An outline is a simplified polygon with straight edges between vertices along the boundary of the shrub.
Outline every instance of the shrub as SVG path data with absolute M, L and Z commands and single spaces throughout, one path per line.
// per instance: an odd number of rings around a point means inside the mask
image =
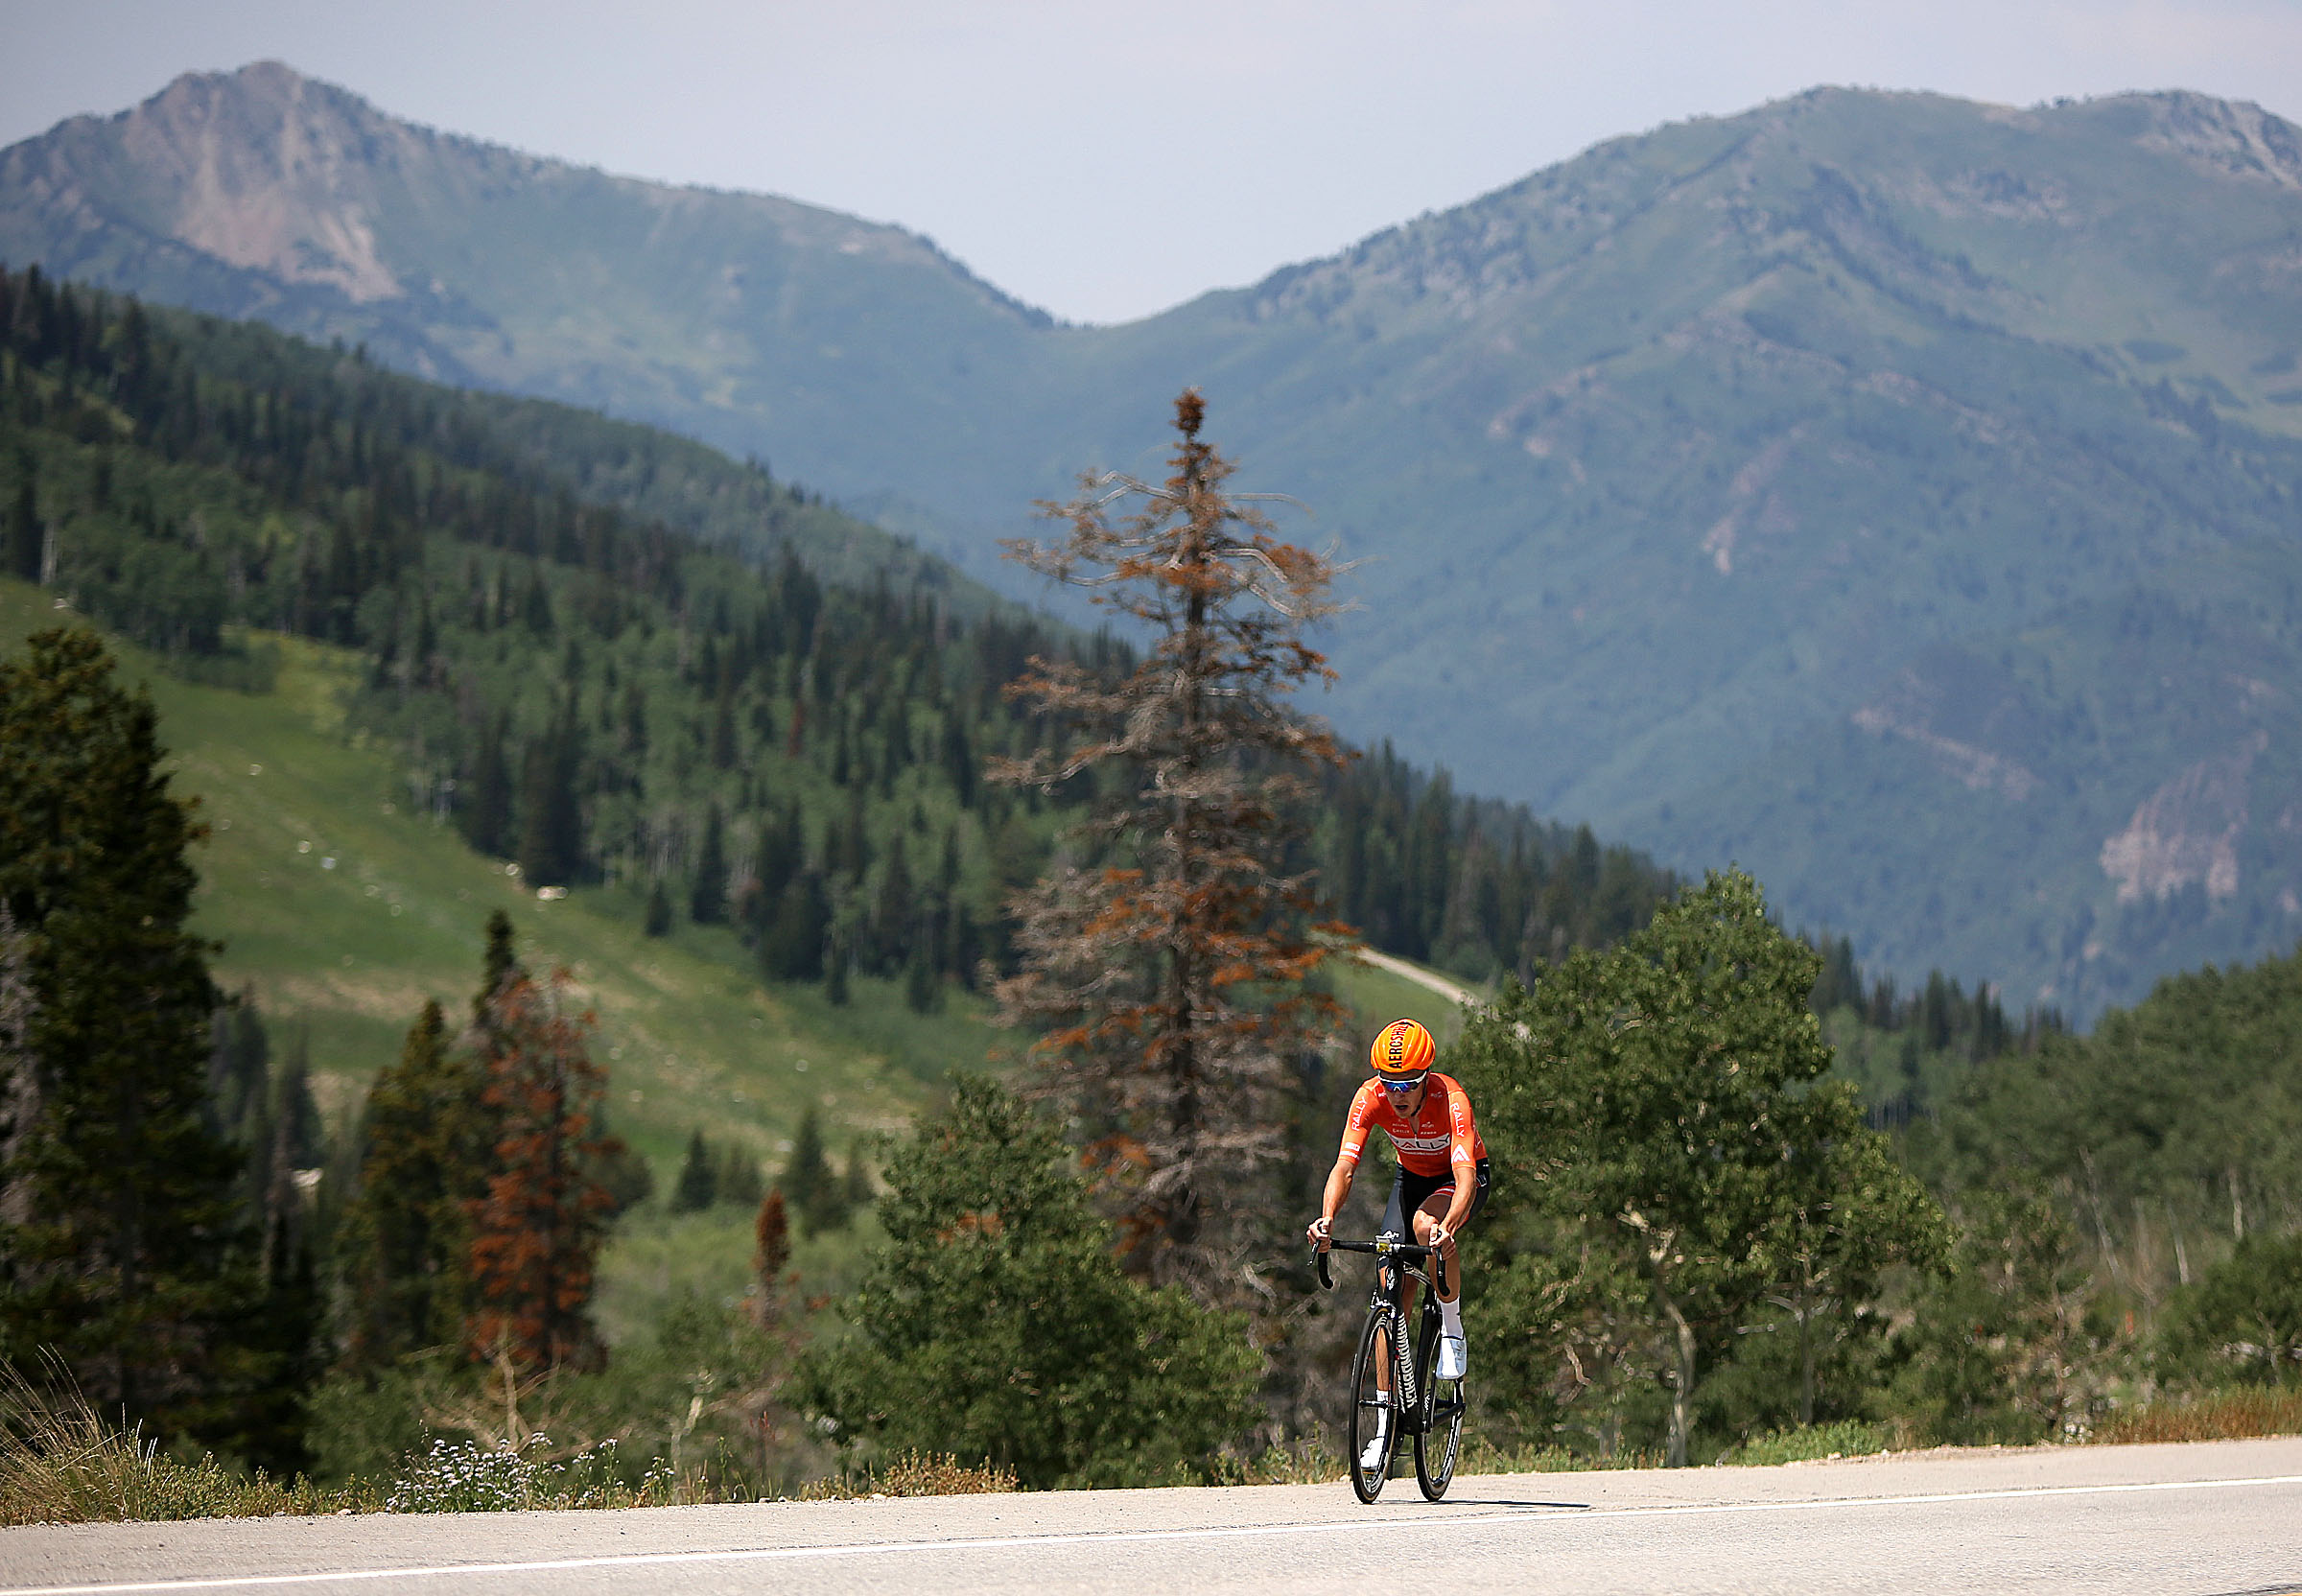
M 847 1313 L 855 1333 L 810 1350 L 795 1380 L 799 1406 L 816 1413 L 839 1441 L 898 1452 L 980 1457 L 1030 1487 L 1194 1482 L 1219 1473 L 1221 1449 L 1255 1423 L 1257 1361 L 1243 1315 L 1204 1311 L 1178 1288 L 1152 1290 L 1123 1276 L 1114 1258 L 1111 1228 L 1094 1216 L 1060 1137 L 998 1086 L 962 1079 L 948 1112 L 922 1122 L 911 1143 L 887 1162 L 888 1193 L 878 1209 L 890 1241 L 878 1252 Z
M 2159 1373 L 2170 1381 L 2212 1386 L 2231 1381 L 2290 1385 L 2302 1384 L 2302 1232 L 2284 1235 L 2255 1234 L 2239 1243 L 2233 1254 L 2178 1295 L 2166 1316 L 2159 1345 Z

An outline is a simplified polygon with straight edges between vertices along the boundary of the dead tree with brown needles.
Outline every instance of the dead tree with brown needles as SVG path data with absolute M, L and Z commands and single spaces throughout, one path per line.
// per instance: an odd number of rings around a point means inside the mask
M 1342 761 L 1335 739 L 1287 702 L 1293 690 L 1334 674 L 1304 632 L 1334 610 L 1332 560 L 1280 539 L 1254 497 L 1225 491 L 1233 466 L 1200 437 L 1203 400 L 1189 389 L 1178 399 L 1172 474 L 1157 487 L 1119 474 L 1088 474 L 1074 501 L 1041 506 L 1063 535 L 1007 544 L 1008 557 L 1087 593 L 1148 641 L 1146 656 L 1125 676 L 1080 662 L 1036 658 L 1007 692 L 1046 717 L 1052 736 L 1033 757 L 994 766 L 997 779 L 1049 788 L 1088 773 L 1099 795 L 1087 821 L 1043 880 L 1014 897 L 1022 968 L 997 988 L 1004 1018 L 1041 1032 L 1032 1053 L 1039 1094 L 1060 1101 L 1090 1137 L 1089 1161 L 1117 1218 L 1134 1267 L 1158 1283 L 1184 1282 L 1208 1303 L 1240 1303 L 1251 1283 L 1257 1175 L 1280 1154 L 1284 1116 L 1280 1095 L 1296 1061 L 1328 1044 L 1344 1018 L 1335 999 L 1306 983 L 1334 944 L 1310 872 L 1290 862 L 1305 770 Z

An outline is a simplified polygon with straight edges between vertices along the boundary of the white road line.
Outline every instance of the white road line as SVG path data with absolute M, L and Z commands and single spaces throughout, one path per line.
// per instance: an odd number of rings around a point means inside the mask
M 1365 1530 L 1396 1531 L 1403 1520 L 1387 1515 L 1279 1525 L 1122 1532 L 1071 1532 L 1026 1536 L 603 1556 L 557 1560 L 59 1585 L 0 1587 L 0 1596 L 125 1596 L 129 1593 L 269 1588 L 361 1582 L 527 1574 L 608 1568 L 818 1559 L 1296 1536 Z M 1470 1514 L 1420 1514 L 1412 1523 L 1469 1530 L 1504 1525 L 1582 1523 L 1595 1520 L 1661 1516 L 1693 1516 L 1929 1505 L 1964 1502 L 2302 1485 L 2300 1474 L 2231 1479 L 2012 1489 L 1879 1497 Z

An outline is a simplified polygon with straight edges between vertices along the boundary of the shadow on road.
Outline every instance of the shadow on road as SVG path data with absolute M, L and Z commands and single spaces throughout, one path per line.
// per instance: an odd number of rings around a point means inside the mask
M 1570 1502 L 1492 1497 L 1448 1497 L 1437 1503 L 1427 1504 L 1433 1507 L 1490 1507 L 1526 1509 L 1549 1509 L 1562 1511 L 1588 1511 L 1593 1505 L 1586 1502 Z M 1408 1503 L 1409 1507 L 1426 1504 Z

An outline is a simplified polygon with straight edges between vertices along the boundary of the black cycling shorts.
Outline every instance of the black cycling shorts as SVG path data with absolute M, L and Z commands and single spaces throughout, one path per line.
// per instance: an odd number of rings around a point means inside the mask
M 1441 1190 L 1452 1191 L 1457 1181 L 1452 1167 L 1442 1175 L 1419 1175 L 1401 1167 L 1398 1169 L 1380 1228 L 1379 1233 L 1411 1240 L 1408 1216 L 1432 1195 Z M 1482 1157 L 1475 1165 L 1475 1192 L 1464 1221 L 1467 1226 L 1482 1209 L 1490 1195 L 1491 1161 Z

